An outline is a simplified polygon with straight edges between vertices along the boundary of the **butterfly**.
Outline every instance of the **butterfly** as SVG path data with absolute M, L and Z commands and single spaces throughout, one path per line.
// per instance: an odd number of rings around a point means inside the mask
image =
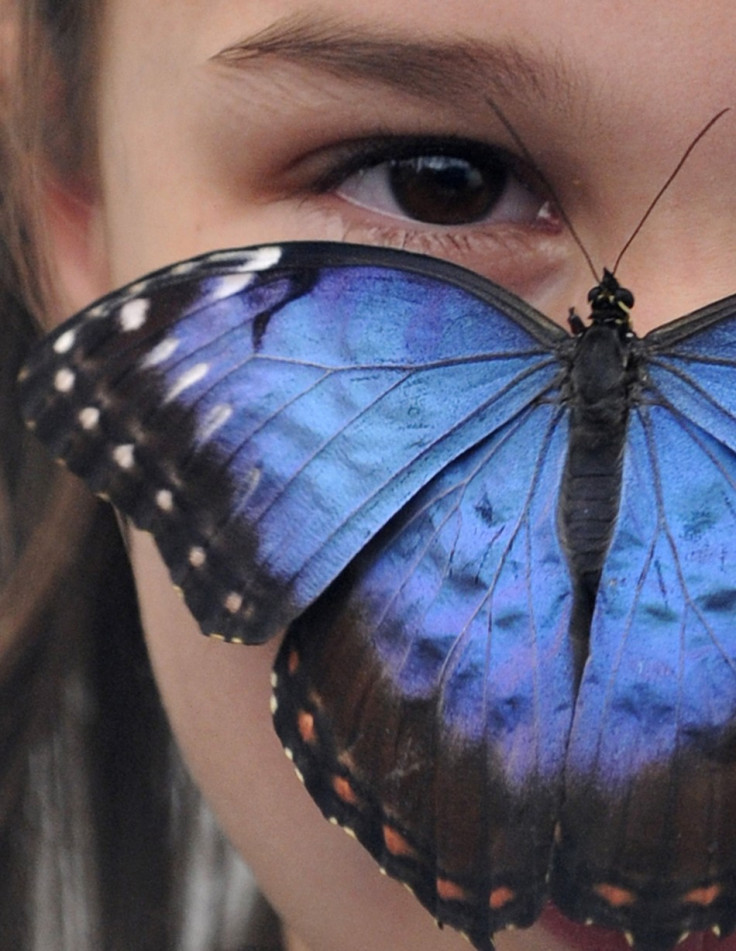
M 150 531 L 203 632 L 236 643 L 259 643 L 287 630 L 274 669 L 274 726 L 323 814 L 349 829 L 388 873 L 406 883 L 435 918 L 464 932 L 478 949 L 490 949 L 495 930 L 532 924 L 549 896 L 568 917 L 621 930 L 643 951 L 665 951 L 691 929 L 730 934 L 736 923 L 736 297 L 727 298 L 638 338 L 629 325 L 632 296 L 608 271 L 591 293 L 591 324 L 574 319 L 570 334 L 509 292 L 456 265 L 400 251 L 326 243 L 297 243 L 213 253 L 164 269 L 109 295 L 53 332 L 33 355 L 18 381 L 24 417 L 51 450 L 139 526 Z

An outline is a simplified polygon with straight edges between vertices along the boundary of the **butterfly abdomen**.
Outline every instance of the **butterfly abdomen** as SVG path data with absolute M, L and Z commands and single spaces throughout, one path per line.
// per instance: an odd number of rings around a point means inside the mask
M 593 324 L 580 335 L 569 375 L 566 396 L 570 409 L 570 431 L 567 455 L 559 498 L 558 523 L 561 541 L 566 552 L 573 579 L 576 597 L 574 629 L 588 629 L 601 571 L 611 539 L 620 501 L 623 453 L 628 415 L 628 392 L 631 376 L 628 366 L 628 348 L 617 327 L 604 324 Z

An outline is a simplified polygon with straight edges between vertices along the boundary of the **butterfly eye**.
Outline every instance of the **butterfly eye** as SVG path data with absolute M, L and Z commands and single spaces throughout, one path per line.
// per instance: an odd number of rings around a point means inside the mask
M 615 295 L 615 303 L 622 305 L 626 309 L 632 308 L 634 304 L 634 297 L 630 290 L 626 288 L 619 288 Z

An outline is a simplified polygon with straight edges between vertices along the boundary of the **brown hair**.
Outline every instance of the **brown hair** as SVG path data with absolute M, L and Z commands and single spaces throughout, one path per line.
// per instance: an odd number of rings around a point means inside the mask
M 198 925 L 203 937 L 194 949 L 237 948 L 245 940 L 241 921 L 227 931 L 223 908 L 233 898 L 228 883 L 244 874 L 205 812 L 176 755 L 152 679 L 138 619 L 133 582 L 114 517 L 107 507 L 95 502 L 73 477 L 51 464 L 24 429 L 16 412 L 14 390 L 17 373 L 53 296 L 53 276 L 49 271 L 38 214 L 45 177 L 56 176 L 81 188 L 93 187 L 95 172 L 93 98 L 102 0 L 0 0 L 0 316 L 3 342 L 0 357 L 0 703 L 0 951 L 42 947 L 150 951 L 181 948 L 193 914 L 188 886 L 195 840 L 208 845 L 209 860 L 201 859 L 215 884 Z

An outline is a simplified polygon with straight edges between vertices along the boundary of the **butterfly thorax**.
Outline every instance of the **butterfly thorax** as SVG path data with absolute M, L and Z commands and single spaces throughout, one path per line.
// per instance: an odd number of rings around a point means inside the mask
M 580 631 L 578 649 L 581 664 L 587 650 L 587 635 L 602 567 L 609 547 L 618 512 L 621 489 L 623 455 L 628 417 L 629 393 L 635 374 L 630 346 L 633 336 L 630 328 L 629 309 L 634 303 L 630 291 L 620 287 L 611 273 L 605 270 L 602 281 L 588 294 L 591 305 L 590 322 L 586 327 L 577 315 L 570 315 L 576 338 L 568 380 L 563 396 L 570 410 L 570 428 L 568 449 L 559 499 L 558 526 L 573 578 L 575 603 L 572 627 L 574 637 Z

